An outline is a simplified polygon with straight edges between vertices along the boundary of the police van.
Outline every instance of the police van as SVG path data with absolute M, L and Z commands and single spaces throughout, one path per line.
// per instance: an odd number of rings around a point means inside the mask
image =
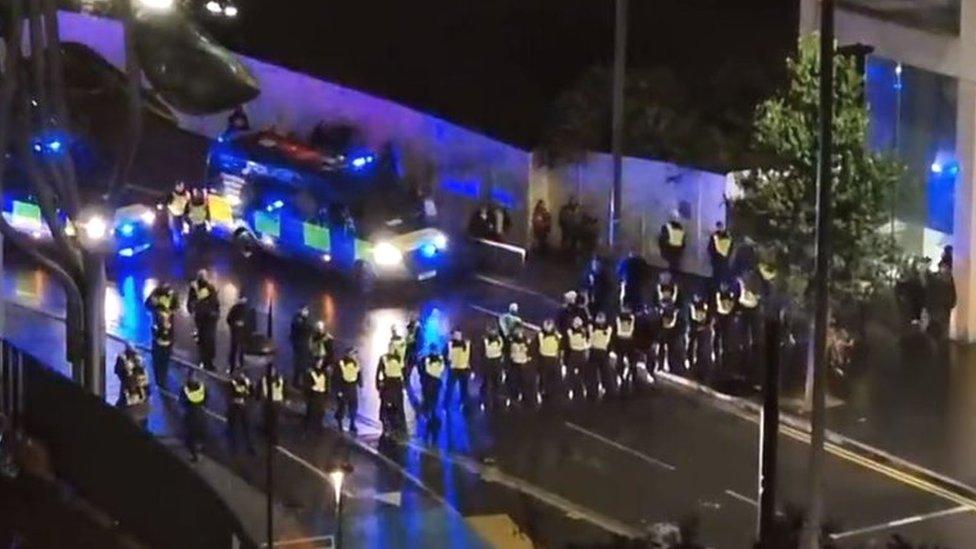
M 403 185 L 394 168 L 392 158 L 365 150 L 329 153 L 273 132 L 266 131 L 222 137 L 213 143 L 208 156 L 207 178 L 209 211 L 214 234 L 250 245 L 272 254 L 302 259 L 313 264 L 349 273 L 362 288 L 369 288 L 377 281 L 394 280 L 425 281 L 442 275 L 448 267 L 448 237 L 427 218 L 421 201 Z

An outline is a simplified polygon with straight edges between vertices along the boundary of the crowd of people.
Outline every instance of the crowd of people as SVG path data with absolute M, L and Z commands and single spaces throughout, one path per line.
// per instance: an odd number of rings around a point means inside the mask
M 950 316 L 957 299 L 952 272 L 952 246 L 946 246 L 935 269 L 932 269 L 932 260 L 927 257 L 916 257 L 909 259 L 900 271 L 895 287 L 895 294 L 905 327 L 914 330 L 925 332 L 938 340 L 944 340 L 948 334 Z

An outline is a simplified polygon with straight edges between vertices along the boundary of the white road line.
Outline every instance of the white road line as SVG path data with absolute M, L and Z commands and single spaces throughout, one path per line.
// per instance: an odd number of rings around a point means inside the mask
M 725 493 L 732 498 L 748 504 L 754 507 L 758 507 L 758 502 L 753 499 L 743 495 L 730 489 L 726 489 Z
M 838 540 L 866 534 L 872 533 L 938 518 L 974 511 L 970 506 L 959 506 L 940 511 L 912 516 L 888 522 L 830 535 L 831 540 Z
M 515 292 L 533 296 L 541 299 L 550 304 L 559 305 L 559 301 L 543 293 L 503 280 L 481 274 L 476 274 L 475 278 L 482 282 Z
M 660 460 L 634 449 L 628 447 L 574 423 L 568 421 L 563 423 L 568 428 L 590 437 L 614 448 L 622 452 L 626 453 L 650 464 L 672 471 L 676 470 L 675 466 Z
M 281 541 L 276 540 L 274 543 L 275 547 L 285 547 L 295 545 L 305 545 L 310 543 L 325 542 L 329 542 L 334 543 L 334 536 L 330 535 L 319 536 L 302 538 L 298 538 Z M 261 547 L 268 547 L 267 542 L 261 544 Z

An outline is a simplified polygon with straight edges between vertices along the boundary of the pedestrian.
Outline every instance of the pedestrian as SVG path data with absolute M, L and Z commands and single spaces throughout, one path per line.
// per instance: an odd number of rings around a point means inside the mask
M 419 319 L 416 314 L 412 314 L 406 326 L 404 337 L 406 344 L 404 360 L 405 366 L 404 384 L 409 387 L 411 373 L 417 363 L 419 353 L 422 348 L 421 333 L 421 325 Z
M 632 310 L 638 310 L 643 303 L 643 289 L 647 280 L 650 267 L 646 260 L 634 250 L 630 250 L 627 255 L 620 263 L 618 269 L 618 279 L 620 286 L 620 304 L 628 307 Z
M 571 257 L 575 255 L 578 249 L 579 241 L 579 233 L 581 217 L 580 206 L 579 202 L 576 196 L 571 196 L 568 202 L 561 207 L 558 216 L 558 221 L 561 233 L 561 246 L 562 250 L 566 255 Z
M 903 317 L 908 325 L 915 328 L 919 327 L 921 323 L 921 316 L 924 305 L 924 287 L 915 261 L 912 257 L 905 264 L 900 272 L 900 276 L 895 286 L 895 294 L 902 312 Z
M 729 350 L 733 347 L 730 341 L 733 335 L 735 306 L 737 301 L 735 290 L 728 282 L 722 282 L 716 292 L 714 306 L 715 314 L 712 359 L 713 363 L 721 365 L 722 369 L 726 370 L 729 366 L 727 362 Z
M 293 316 L 290 324 L 289 341 L 292 350 L 293 362 L 293 373 L 292 382 L 294 386 L 297 386 L 302 377 L 303 372 L 307 369 L 310 361 L 310 340 L 313 329 L 313 324 L 310 317 L 310 310 L 307 305 L 303 305 Z
M 674 279 L 672 273 L 668 271 L 665 271 L 660 273 L 655 289 L 655 304 L 659 305 L 666 301 L 670 301 L 676 304 L 679 302 L 679 288 Z
M 148 431 L 149 399 L 149 393 L 148 388 L 141 385 L 135 377 L 129 377 L 120 390 L 120 395 L 119 404 L 132 421 L 142 429 Z
M 280 412 L 284 404 L 284 378 L 272 362 L 268 367 L 267 371 L 261 376 L 260 390 L 260 394 L 263 405 L 265 428 L 265 433 L 271 440 L 276 440 L 278 432 Z
M 680 221 L 680 216 L 679 212 L 673 211 L 670 220 L 662 226 L 659 234 L 658 241 L 660 252 L 668 266 L 668 270 L 675 274 L 679 273 L 681 261 L 685 248 L 685 230 L 683 225 Z
M 126 342 L 123 352 L 117 355 L 114 367 L 114 372 L 118 380 L 120 389 L 117 404 L 121 404 L 123 400 L 123 389 L 129 380 L 134 378 L 137 367 L 141 367 L 141 358 L 131 342 Z
M 583 371 L 587 364 L 589 343 L 589 333 L 584 319 L 576 315 L 566 335 L 568 350 L 566 354 L 566 362 L 568 394 L 569 399 L 583 398 L 585 391 L 583 384 Z
M 152 366 L 156 384 L 159 388 L 166 388 L 174 335 L 172 318 L 173 312 L 166 312 L 154 315 L 154 321 L 152 327 L 152 347 L 151 352 Z
M 685 366 L 687 370 L 691 371 L 701 380 L 707 379 L 701 357 L 703 350 L 711 353 L 712 346 L 709 340 L 711 336 L 711 321 L 708 303 L 699 293 L 695 293 L 688 305 L 688 327 L 686 339 Z
M 491 237 L 492 233 L 491 221 L 487 205 L 481 205 L 473 214 L 468 224 L 468 234 L 471 238 L 487 240 Z
M 518 401 L 527 408 L 534 408 L 538 402 L 538 386 L 537 373 L 532 366 L 530 354 L 530 345 L 523 326 L 518 324 L 513 330 L 509 342 L 509 368 L 505 375 L 509 386 L 509 395 L 512 402 Z
M 489 210 L 491 233 L 491 239 L 502 243 L 506 240 L 505 236 L 510 228 L 511 222 L 510 216 L 507 209 L 499 204 L 492 204 Z
M 950 274 L 952 273 L 953 269 L 953 245 L 946 245 L 943 249 L 938 266 L 940 270 L 944 264 L 946 266 Z
M 925 288 L 926 300 L 926 308 L 929 314 L 929 322 L 928 331 L 938 342 L 947 339 L 951 313 L 957 303 L 957 296 L 951 271 L 951 262 L 941 261 L 937 273 L 931 273 L 927 276 Z
M 572 325 L 573 318 L 578 317 L 578 310 L 576 306 L 577 292 L 570 290 L 563 295 L 563 301 L 557 314 L 556 319 L 556 326 L 560 334 L 564 336 Z
M 205 437 L 204 408 L 207 398 L 205 385 L 197 379 L 195 371 L 191 368 L 183 385 L 181 397 L 184 407 L 184 428 L 185 444 L 190 454 L 192 463 L 198 461 L 200 452 L 203 447 Z
M 356 348 L 349 348 L 343 357 L 338 361 L 336 370 L 337 404 L 335 416 L 339 431 L 343 430 L 343 419 L 348 416 L 349 424 L 349 432 L 354 435 L 358 432 L 356 422 L 358 411 L 358 393 L 363 384 L 358 354 Z
M 511 336 L 515 328 L 522 325 L 522 320 L 519 314 L 519 307 L 517 303 L 514 302 L 509 305 L 507 313 L 504 314 L 499 317 L 499 326 L 500 332 L 507 341 Z
M 616 356 L 616 374 L 617 380 L 613 385 L 619 392 L 625 387 L 633 387 L 634 353 L 636 349 L 635 339 L 636 327 L 636 318 L 629 306 L 624 304 L 616 317 L 615 321 L 612 345 L 613 352 Z
M 710 236 L 708 244 L 708 253 L 712 270 L 712 281 L 715 288 L 721 282 L 728 278 L 733 243 L 732 238 L 722 222 L 717 222 L 716 227 Z
M 533 210 L 531 221 L 532 233 L 536 252 L 544 255 L 549 252 L 549 239 L 552 228 L 552 216 L 546 205 L 545 201 L 540 199 L 537 202 Z
M 539 357 L 538 366 L 539 376 L 541 380 L 541 395 L 546 404 L 558 403 L 561 399 L 562 391 L 561 387 L 562 367 L 561 355 L 562 351 L 562 336 L 557 330 L 555 320 L 547 319 L 543 322 L 542 329 L 537 335 L 537 349 Z
M 329 374 L 325 361 L 318 361 L 304 373 L 304 387 L 306 406 L 306 411 L 303 421 L 303 434 L 307 435 L 314 430 L 321 431 L 322 427 L 329 387 L 328 379 Z
M 660 326 L 657 352 L 656 371 L 672 372 L 671 364 L 677 364 L 680 359 L 680 344 L 682 332 L 678 305 L 673 300 L 665 299 L 658 304 L 658 315 Z
M 254 454 L 255 451 L 251 435 L 249 402 L 254 396 L 254 388 L 251 380 L 243 369 L 238 369 L 232 372 L 228 384 L 227 435 L 231 451 L 236 453 L 240 437 L 242 438 L 249 454 Z
M 736 307 L 736 316 L 742 332 L 742 344 L 748 356 L 754 358 L 758 356 L 759 334 L 761 319 L 760 307 L 761 301 L 761 284 L 753 271 L 742 275 L 737 278 L 738 290 L 738 301 Z
M 469 389 L 469 384 L 471 373 L 470 359 L 471 355 L 471 342 L 464 338 L 460 330 L 455 329 L 452 333 L 451 338 L 447 345 L 446 355 L 448 360 L 449 370 L 448 382 L 445 393 L 444 406 L 445 410 L 449 410 L 455 386 L 459 387 L 460 395 L 459 400 L 462 411 L 470 412 Z
M 326 329 L 324 321 L 321 320 L 316 322 L 307 343 L 307 355 L 310 359 L 309 367 L 327 370 L 333 360 L 334 342 L 334 338 Z M 300 372 L 302 382 L 306 379 L 304 372 Z
M 604 393 L 611 394 L 615 391 L 615 378 L 610 361 L 610 349 L 613 333 L 613 327 L 609 325 L 605 313 L 601 311 L 597 313 L 590 328 L 589 351 L 589 358 L 585 373 L 585 381 L 588 400 L 594 401 L 599 397 L 601 381 Z
M 482 406 L 486 409 L 494 408 L 500 401 L 503 370 L 504 342 L 494 322 L 490 322 L 487 327 L 483 342 L 484 357 L 481 366 L 481 378 L 480 395 Z
M 228 363 L 230 373 L 239 368 L 244 368 L 244 357 L 246 345 L 249 339 L 254 332 L 256 325 L 256 311 L 249 306 L 247 296 L 241 295 L 228 312 L 226 320 L 230 334 L 230 341 Z
M 383 429 L 382 435 L 386 436 L 391 433 L 404 435 L 406 428 L 406 422 L 404 408 L 404 382 L 403 378 L 404 370 L 404 361 L 402 356 L 392 349 L 381 357 L 377 366 L 376 379 L 376 388 L 380 396 L 380 418 Z
M 590 261 L 586 270 L 583 275 L 582 286 L 583 291 L 587 299 L 588 311 L 591 317 L 595 316 L 599 311 L 606 311 L 610 304 L 610 297 L 612 294 L 612 281 L 602 259 L 597 256 L 593 256 Z
M 190 282 L 187 303 L 188 312 L 193 316 L 196 328 L 196 336 L 200 366 L 213 372 L 216 349 L 216 329 L 219 316 L 219 302 L 216 289 L 208 278 L 208 274 L 205 269 L 201 269 L 194 280 Z
M 436 345 L 430 344 L 428 352 L 423 361 L 423 369 L 421 373 L 422 393 L 423 398 L 422 405 L 422 414 L 428 421 L 432 421 L 435 417 L 436 413 L 437 403 L 439 397 L 443 373 L 445 369 L 445 362 L 444 358 L 438 351 Z

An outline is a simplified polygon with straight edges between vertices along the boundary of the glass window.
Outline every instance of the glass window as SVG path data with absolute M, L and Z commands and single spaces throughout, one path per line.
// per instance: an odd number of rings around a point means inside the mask
M 842 8 L 867 14 L 878 18 L 937 33 L 958 35 L 960 28 L 960 8 L 961 0 L 840 0 L 838 4 Z

